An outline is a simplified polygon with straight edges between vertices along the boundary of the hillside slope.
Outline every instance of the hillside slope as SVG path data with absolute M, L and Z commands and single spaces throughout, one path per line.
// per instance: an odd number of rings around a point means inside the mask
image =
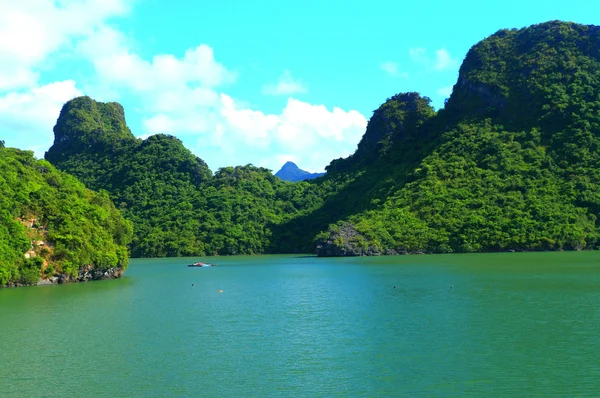
M 136 139 L 127 127 L 123 108 L 118 104 L 97 102 L 88 97 L 79 97 L 65 104 L 55 127 L 55 142 L 46 154 L 46 159 L 62 170 L 74 175 L 92 189 L 105 189 L 126 218 L 135 224 L 131 253 L 135 257 L 190 256 L 224 254 L 253 254 L 266 252 L 273 246 L 271 227 L 293 216 L 303 209 L 318 207 L 322 202 L 315 188 L 303 183 L 294 184 L 279 180 L 266 169 L 250 166 L 225 167 L 213 174 L 202 160 L 194 155 L 175 137 L 161 134 L 151 136 L 144 140 Z
M 214 175 L 174 137 L 158 135 L 144 141 L 135 139 L 125 124 L 124 113 L 119 104 L 100 104 L 84 96 L 66 104 L 56 125 L 54 146 L 47 152 L 47 159 L 61 169 L 73 174 L 93 189 L 106 189 L 128 219 L 137 225 L 132 251 L 135 256 L 307 252 L 317 250 L 319 255 L 372 255 L 385 253 L 428 252 L 436 253 L 515 250 L 574 250 L 599 247 L 600 230 L 600 27 L 554 21 L 525 28 L 500 31 L 472 47 L 461 67 L 457 83 L 444 109 L 435 112 L 428 98 L 417 93 L 401 93 L 391 97 L 375 111 L 354 155 L 332 161 L 323 178 L 291 184 L 277 179 L 267 170 L 247 165 L 221 169 Z
M 394 184 L 380 207 L 350 215 L 319 235 L 319 255 L 374 254 L 388 252 L 458 252 L 512 250 L 575 250 L 598 247 L 600 229 L 600 28 L 554 21 L 518 30 L 503 30 L 475 45 L 469 52 L 460 70 L 458 81 L 446 107 L 433 118 L 428 128 L 434 143 L 433 150 L 403 177 L 407 183 Z M 389 118 L 383 125 L 399 134 L 401 129 Z M 393 165 L 394 153 L 390 152 L 377 161 Z M 377 145 L 386 145 L 383 137 Z M 399 148 L 393 151 L 399 153 L 407 149 Z M 393 172 L 381 175 L 387 179 Z
M 0 286 L 28 285 L 46 282 L 113 278 L 121 275 L 128 265 L 129 255 L 126 245 L 131 241 L 132 225 L 124 219 L 105 193 L 96 193 L 87 189 L 73 177 L 60 172 L 45 160 L 36 160 L 31 152 L 7 148 L 0 142 L 0 238 Z

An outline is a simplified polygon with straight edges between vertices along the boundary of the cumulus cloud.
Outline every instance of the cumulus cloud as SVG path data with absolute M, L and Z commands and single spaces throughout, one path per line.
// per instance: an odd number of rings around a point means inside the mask
M 77 36 L 92 34 L 94 30 L 101 27 L 107 18 L 125 14 L 128 10 L 128 6 L 125 0 L 67 0 L 59 2 L 52 0 L 0 0 L 0 76 L 0 90 L 15 89 L 35 86 L 39 77 L 39 73 L 33 70 L 51 54 L 59 49 L 68 47 Z
M 301 93 L 305 93 L 309 90 L 304 86 L 300 80 L 294 79 L 290 72 L 286 70 L 276 83 L 266 84 L 262 89 L 263 94 L 276 96 L 281 95 L 289 95 Z
M 99 77 L 104 84 L 115 85 L 139 92 L 150 92 L 160 90 L 171 90 L 198 84 L 205 89 L 235 81 L 236 73 L 227 70 L 223 65 L 215 61 L 213 49 L 209 45 L 202 44 L 192 49 L 188 49 L 182 57 L 178 58 L 171 54 L 162 54 L 156 55 L 150 60 L 146 60 L 129 50 L 127 41 L 121 33 L 113 29 L 105 27 L 95 35 L 80 43 L 78 47 L 81 52 L 91 60 Z M 208 92 L 200 90 L 193 96 L 197 99 Z
M 52 126 L 56 123 L 60 110 L 65 102 L 81 94 L 74 81 L 68 80 L 66 81 L 56 82 L 39 87 L 24 93 L 11 92 L 0 97 L 0 125 L 4 127 L 0 133 L 8 146 L 15 146 L 29 150 L 33 150 L 38 157 L 42 157 L 44 153 L 53 142 Z M 24 148 L 20 144 L 24 139 L 31 144 Z
M 366 127 L 366 118 L 356 111 L 346 111 L 336 108 L 329 110 L 324 105 L 315 105 L 290 98 L 280 113 L 264 113 L 222 92 L 222 86 L 235 80 L 237 75 L 215 60 L 213 49 L 204 44 L 189 50 L 180 58 L 170 54 L 157 55 L 147 60 L 132 51 L 125 37 L 117 31 L 107 28 L 79 46 L 79 50 L 90 58 L 104 89 L 119 91 L 126 90 L 139 101 L 144 135 L 162 133 L 176 135 L 212 167 L 259 162 L 266 167 L 277 168 L 278 156 L 284 153 L 307 159 L 307 168 L 323 169 L 332 159 L 352 154 Z M 274 95 L 306 92 L 306 88 L 286 70 L 276 83 L 263 87 L 263 93 Z
M 458 65 L 458 61 L 451 57 L 450 53 L 445 49 L 439 49 L 435 51 L 435 56 L 431 58 L 428 54 L 426 48 L 411 48 L 409 51 L 409 56 L 413 62 L 429 69 L 437 71 L 442 71 L 454 68 Z
M 280 114 L 265 114 L 259 111 L 251 111 L 247 109 L 236 109 L 231 113 L 226 114 L 222 124 L 223 140 L 224 145 L 229 145 L 233 141 L 243 141 L 246 145 L 237 147 L 235 155 L 239 160 L 250 159 L 256 154 L 263 153 L 261 165 L 276 171 L 282 164 L 280 155 L 285 154 L 299 162 L 307 169 L 313 171 L 321 171 L 333 159 L 347 156 L 354 152 L 358 142 L 364 133 L 367 123 L 366 118 L 356 110 L 346 111 L 336 107 L 331 110 L 322 105 L 316 105 L 290 98 Z M 242 124 L 233 122 L 246 112 L 251 112 L 255 118 L 246 118 Z M 262 132 L 261 136 L 256 134 L 257 130 Z M 276 156 L 267 157 L 268 153 Z
M 447 50 L 443 49 L 438 49 L 436 52 L 434 67 L 434 69 L 442 71 L 447 69 L 452 68 L 458 65 L 458 61 L 452 58 Z
M 52 128 L 65 101 L 83 94 L 79 86 L 84 83 L 85 93 L 103 100 L 124 100 L 128 113 L 133 112 L 141 121 L 142 131 L 133 131 L 143 137 L 158 133 L 169 133 L 177 136 L 199 156 L 206 160 L 213 169 L 228 165 L 255 163 L 276 170 L 283 159 L 295 159 L 306 170 L 321 171 L 333 159 L 353 153 L 368 121 L 359 112 L 309 103 L 290 98 L 280 111 L 267 113 L 223 92 L 224 88 L 238 78 L 237 74 L 217 61 L 212 47 L 202 43 L 180 54 L 158 54 L 145 58 L 134 51 L 128 37 L 107 23 L 110 18 L 127 14 L 129 8 L 127 0 L 0 0 L 0 100 L 0 122 L 3 127 L 0 136 L 7 144 L 23 148 L 26 141 L 39 157 L 52 143 Z M 65 55 L 76 58 L 92 68 L 94 73 L 88 73 L 83 83 L 69 80 L 40 84 L 40 74 L 45 70 L 40 66 Z M 286 70 L 278 81 L 263 88 L 267 95 L 289 95 L 307 92 L 306 86 Z
M 53 141 L 52 129 L 63 103 L 82 94 L 73 80 L 40 83 L 40 73 L 47 67 L 51 56 L 55 59 L 71 52 L 75 41 L 92 35 L 103 26 L 108 19 L 126 14 L 129 8 L 127 0 L 0 0 L 0 92 L 0 136 L 8 145 L 32 150 L 40 157 Z
M 350 155 L 355 149 L 366 128 L 367 119 L 357 111 L 345 111 L 339 108 L 328 109 L 322 105 L 315 105 L 290 98 L 281 113 L 269 114 L 241 106 L 232 98 L 225 94 L 220 94 L 220 102 L 210 109 L 199 109 L 195 112 L 180 112 L 150 117 L 144 120 L 145 129 L 152 133 L 165 132 L 179 136 L 184 142 L 189 143 L 196 153 L 214 167 L 221 167 L 227 165 L 253 163 L 276 171 L 282 165 L 281 158 L 301 160 L 306 169 L 320 171 L 333 159 Z

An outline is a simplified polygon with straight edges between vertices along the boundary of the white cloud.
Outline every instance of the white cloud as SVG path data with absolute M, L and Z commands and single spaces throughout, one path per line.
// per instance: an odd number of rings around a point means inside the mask
M 380 63 L 380 68 L 384 71 L 390 75 L 394 77 L 400 77 L 407 78 L 409 73 L 405 72 L 401 72 L 399 69 L 399 65 L 396 63 L 391 61 L 387 61 L 381 64 Z
M 198 108 L 195 112 L 180 112 L 169 114 L 163 114 L 146 119 L 143 124 L 149 133 L 165 132 L 179 136 L 186 143 L 192 142 L 191 136 L 197 137 L 192 146 L 197 155 L 203 158 L 213 167 L 259 162 L 257 164 L 278 171 L 283 156 L 289 160 L 301 160 L 307 170 L 321 171 L 333 159 L 347 156 L 354 152 L 358 142 L 364 133 L 367 122 L 366 118 L 357 111 L 345 111 L 336 107 L 330 111 L 324 106 L 311 104 L 291 98 L 280 114 L 266 114 L 260 111 L 239 106 L 234 99 L 225 94 L 220 94 L 220 103 L 211 109 Z
M 436 54 L 434 68 L 435 69 L 440 71 L 448 69 L 453 68 L 458 65 L 458 61 L 452 58 L 447 50 L 443 49 L 437 49 Z
M 452 94 L 453 86 L 454 85 L 450 85 L 439 89 L 437 90 L 437 94 L 443 97 L 448 98 Z
M 69 47 L 72 40 L 83 35 L 90 35 L 104 23 L 106 19 L 127 13 L 128 8 L 125 0 L 66 0 L 58 2 L 51 0 L 0 0 L 0 76 L 0 90 L 34 87 L 37 82 L 39 74 L 33 70 L 51 54 L 61 48 Z
M 290 98 L 280 114 L 270 114 L 254 109 L 243 102 L 219 91 L 219 86 L 233 81 L 237 76 L 215 60 L 213 50 L 205 44 L 187 51 L 181 59 L 169 54 L 158 55 L 147 60 L 130 50 L 126 39 L 118 32 L 111 29 L 105 29 L 79 46 L 79 50 L 91 58 L 104 89 L 113 90 L 126 89 L 141 102 L 143 134 L 167 133 L 177 136 L 213 167 L 258 162 L 276 169 L 279 155 L 285 153 L 301 158 L 310 159 L 305 167 L 322 170 L 332 159 L 352 153 L 365 130 L 367 119 L 355 110 L 347 112 L 338 108 L 328 109 L 324 106 L 311 104 Z M 274 95 L 306 92 L 306 88 L 286 70 L 277 83 L 265 86 L 264 92 Z
M 0 125 L 4 127 L 0 133 L 8 146 L 15 146 L 24 149 L 33 150 L 38 157 L 42 157 L 44 153 L 53 143 L 53 137 L 52 128 L 55 124 L 63 104 L 73 98 L 81 95 L 73 80 L 56 82 L 22 93 L 9 93 L 0 97 Z M 29 145 L 24 147 L 20 144 L 25 137 Z
M 458 65 L 458 61 L 451 56 L 447 49 L 438 49 L 435 53 L 435 57 L 430 57 L 427 53 L 427 49 L 418 47 L 420 48 L 411 48 L 409 51 L 409 56 L 413 62 L 426 68 L 438 71 L 442 71 L 454 68 Z
M 290 72 L 286 70 L 276 83 L 266 84 L 262 89 L 263 94 L 276 96 L 279 95 L 289 95 L 301 93 L 305 93 L 309 90 L 304 86 L 300 80 L 294 79 Z
M 196 85 L 206 89 L 234 81 L 236 77 L 235 73 L 227 70 L 224 66 L 215 61 L 213 49 L 203 44 L 193 49 L 188 49 L 182 58 L 178 58 L 171 54 L 162 54 L 156 55 L 149 61 L 142 58 L 128 49 L 127 41 L 120 32 L 106 27 L 87 40 L 80 43 L 79 51 L 91 60 L 99 77 L 104 84 L 113 85 L 133 90 L 137 92 L 150 92 L 160 90 L 169 90 L 174 91 Z M 193 97 L 197 99 L 209 93 L 205 90 L 198 90 Z
M 264 114 L 263 112 L 236 106 L 234 100 L 225 94 L 221 94 L 221 103 L 220 114 L 222 118 L 219 122 L 220 129 L 224 134 L 228 132 L 232 133 L 236 143 L 239 143 L 253 147 L 268 147 L 272 138 L 269 133 L 277 126 L 278 122 L 277 116 Z M 231 141 L 228 139 L 226 145 L 232 145 Z
M 129 8 L 127 0 L 0 0 L 0 72 L 0 138 L 5 140 L 7 145 L 33 150 L 39 158 L 53 142 L 52 130 L 64 102 L 82 94 L 73 80 L 40 83 L 40 72 L 48 67 L 53 60 L 71 53 L 74 45 L 77 41 L 92 35 L 105 24 L 108 19 L 126 14 Z
M 147 60 L 130 50 L 128 40 L 119 32 L 110 28 L 104 28 L 95 35 L 80 43 L 78 50 L 90 59 L 96 71 L 98 82 L 96 86 L 90 87 L 94 96 L 96 92 L 103 93 L 112 91 L 129 93 L 140 102 L 141 113 L 149 113 L 153 115 L 144 121 L 144 129 L 150 133 L 174 133 L 178 131 L 185 131 L 194 133 L 207 130 L 210 119 L 214 119 L 218 116 L 209 111 L 220 103 L 219 93 L 214 89 L 220 85 L 234 82 L 237 77 L 236 73 L 229 70 L 215 60 L 213 48 L 204 44 L 188 50 L 179 58 L 171 54 L 158 54 Z M 173 119 L 172 114 L 190 114 L 190 117 Z
M 142 119 L 143 130 L 133 132 L 144 137 L 158 133 L 169 133 L 177 136 L 199 156 L 206 160 L 212 168 L 257 162 L 274 170 L 278 169 L 283 158 L 296 159 L 306 170 L 321 171 L 333 159 L 352 154 L 368 122 L 359 112 L 311 104 L 291 98 L 280 112 L 266 113 L 222 92 L 222 86 L 235 81 L 237 75 L 216 60 L 213 49 L 203 43 L 179 55 L 161 54 L 145 58 L 135 52 L 127 36 L 106 24 L 110 18 L 128 13 L 127 0 L 0 0 L 0 100 L 0 137 L 9 145 L 25 148 L 28 142 L 39 157 L 52 143 L 52 130 L 64 102 L 82 93 L 75 81 L 67 80 L 43 85 L 39 84 L 42 67 L 56 57 L 74 56 L 80 61 L 89 62 L 95 73 L 87 73 L 84 83 L 86 94 L 106 100 L 116 100 L 122 97 L 135 106 L 125 104 L 128 112 L 136 112 Z M 286 70 L 278 81 L 264 87 L 264 92 L 275 95 L 288 95 L 308 92 L 303 83 Z

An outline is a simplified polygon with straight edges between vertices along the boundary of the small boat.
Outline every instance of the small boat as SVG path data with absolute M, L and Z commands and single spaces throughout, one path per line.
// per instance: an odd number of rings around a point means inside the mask
M 188 267 L 211 267 L 216 265 L 214 264 L 212 264 L 200 262 L 195 262 L 197 263 L 188 264 Z

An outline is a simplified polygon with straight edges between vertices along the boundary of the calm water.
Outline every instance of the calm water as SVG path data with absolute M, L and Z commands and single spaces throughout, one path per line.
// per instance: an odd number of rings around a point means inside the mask
M 133 260 L 125 279 L 83 284 L 0 290 L 0 396 L 287 396 L 291 397 L 342 396 L 596 396 L 600 390 L 600 252 L 576 253 L 522 253 L 334 259 L 290 256 L 229 257 L 213 259 L 220 266 L 206 269 L 186 268 L 189 259 Z

